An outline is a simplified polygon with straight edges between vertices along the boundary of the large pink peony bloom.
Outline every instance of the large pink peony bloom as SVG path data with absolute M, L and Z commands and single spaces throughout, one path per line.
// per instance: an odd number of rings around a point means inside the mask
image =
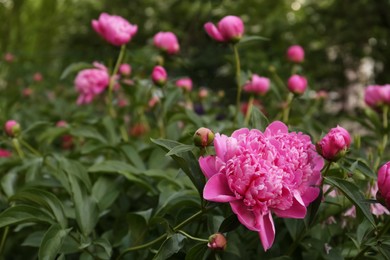
M 101 13 L 98 20 L 92 20 L 92 25 L 93 29 L 107 41 L 112 44 L 116 46 L 120 46 L 128 43 L 137 32 L 138 28 L 137 25 L 130 24 L 127 20 L 120 16 L 114 15 L 110 15 L 106 13 Z
M 85 104 L 91 103 L 95 96 L 103 92 L 107 87 L 109 83 L 109 76 L 107 68 L 103 65 L 95 62 L 94 64 L 95 68 L 89 69 L 85 69 L 79 72 L 76 77 L 74 82 L 76 90 L 79 92 L 79 96 L 77 102 L 78 105 Z
M 275 213 L 278 217 L 289 218 L 304 218 L 306 214 L 306 209 L 309 204 L 318 197 L 321 178 L 320 172 L 324 164 L 323 159 L 317 154 L 309 136 L 301 133 L 289 132 L 287 126 L 280 121 L 271 123 L 264 132 L 255 129 L 249 130 L 244 128 L 234 131 L 231 137 L 219 134 L 215 135 L 214 143 L 216 154 L 215 156 L 200 157 L 199 161 L 201 169 L 208 180 L 205 186 L 203 195 L 206 200 L 218 202 L 229 202 L 233 211 L 237 215 L 240 222 L 249 229 L 258 232 L 264 249 L 268 249 L 272 246 L 275 235 L 275 228 L 271 213 Z
M 212 38 L 217 41 L 222 42 L 234 42 L 232 43 L 238 42 L 241 38 L 244 32 L 244 26 L 243 22 L 240 17 L 230 15 L 223 18 L 219 21 L 217 26 L 210 22 L 206 23 L 204 26 L 206 33 Z

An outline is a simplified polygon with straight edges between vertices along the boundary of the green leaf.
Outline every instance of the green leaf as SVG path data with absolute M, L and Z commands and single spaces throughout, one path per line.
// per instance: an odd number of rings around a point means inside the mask
M 368 177 L 372 179 L 376 179 L 377 177 L 373 170 L 364 162 L 359 159 L 347 158 L 345 157 L 342 161 L 342 163 L 344 163 L 346 168 L 343 167 L 343 168 L 352 172 L 358 171 Z
M 105 259 L 110 259 L 112 254 L 112 247 L 110 243 L 107 239 L 101 238 L 100 238 L 93 241 L 93 244 L 98 246 L 103 249 L 103 251 L 100 255 L 100 258 Z
M 103 176 L 100 176 L 96 182 L 95 183 L 92 189 L 92 196 L 97 202 L 100 212 L 110 207 L 114 201 L 115 201 L 118 196 L 120 192 L 120 190 L 116 182 L 110 179 Z
M 142 216 L 136 213 L 131 213 L 127 215 L 127 221 L 129 224 L 129 228 L 131 241 L 131 245 L 134 246 L 141 244 L 147 233 L 148 235 L 148 228 L 146 219 Z
M 16 205 L 9 208 L 0 213 L 0 228 L 11 225 L 23 223 L 34 222 L 32 223 L 40 222 L 51 223 L 49 224 L 55 223 L 54 219 L 47 213 L 40 209 L 32 206 L 24 205 Z
M 186 152 L 191 151 L 195 148 L 197 148 L 193 145 L 190 145 L 182 144 L 180 145 L 179 145 L 170 150 L 166 155 L 166 156 L 177 155 L 183 152 Z
M 249 127 L 252 128 L 262 130 L 264 130 L 267 125 L 269 125 L 269 122 L 267 117 L 256 107 L 252 107 L 251 118 L 250 116 Z
M 307 209 L 307 213 L 304 219 L 307 226 L 308 227 L 310 227 L 316 223 L 316 219 L 319 208 L 323 199 L 323 193 L 321 188 L 320 191 L 320 192 L 316 199 L 312 202 L 310 204 Z
M 188 251 L 186 255 L 185 260 L 202 260 L 208 248 L 206 244 L 204 243 L 200 243 L 194 246 L 190 249 Z
M 192 152 L 186 151 L 188 152 L 181 152 L 171 156 L 190 179 L 197 189 L 200 194 L 202 195 L 205 182 L 205 178 L 200 168 L 198 161 Z M 163 148 L 167 152 L 171 151 L 175 147 L 182 145 L 181 143 L 175 141 L 164 139 L 151 139 L 151 141 Z
M 52 124 L 52 123 L 45 121 L 37 121 L 39 122 L 35 122 L 29 125 L 27 128 L 23 129 L 22 134 L 23 135 L 24 135 L 32 131 L 37 130 L 41 128 L 47 127 L 48 126 Z
M 104 144 L 108 144 L 107 140 L 94 128 L 86 126 L 82 126 L 84 127 L 75 128 L 71 128 L 70 133 L 72 135 L 78 137 L 88 138 L 91 139 L 96 140 Z
M 75 177 L 83 183 L 88 191 L 90 191 L 92 187 L 91 181 L 87 171 L 83 165 L 79 162 L 74 160 L 66 159 L 67 158 L 57 156 L 56 158 L 60 164 L 60 168 L 70 176 L 71 175 Z
M 26 203 L 31 203 L 34 205 L 40 206 L 50 211 L 63 229 L 67 226 L 67 219 L 66 219 L 62 203 L 55 195 L 42 189 L 32 188 L 27 188 L 17 193 L 8 200 L 13 201 L 18 201 Z
M 354 184 L 348 181 L 339 178 L 333 177 L 324 177 L 325 181 L 329 184 L 333 186 L 338 188 L 351 202 L 355 205 L 358 210 L 360 210 L 370 223 L 375 227 L 375 221 L 372 214 L 371 215 L 370 209 L 368 204 L 364 202 L 366 200 L 365 199 L 362 193 L 360 192 L 358 187 Z
M 66 78 L 69 74 L 74 73 L 78 71 L 84 69 L 90 68 L 94 67 L 89 63 L 83 62 L 76 62 L 78 63 L 73 63 L 66 67 L 64 71 L 62 73 L 60 77 L 60 80 L 62 80 Z
M 22 246 L 40 247 L 43 237 L 45 233 L 45 231 L 37 231 L 28 235 L 27 238 L 23 241 Z
M 186 239 L 186 237 L 181 234 L 177 233 L 170 236 L 168 237 L 161 246 L 157 253 L 153 259 L 156 260 L 163 260 L 167 259 L 171 256 L 179 251 L 184 245 L 184 239 Z
M 168 209 L 175 206 L 176 205 L 180 204 L 180 205 L 184 204 L 185 206 L 189 206 L 192 204 L 195 206 L 199 206 L 198 203 L 199 198 L 195 197 L 196 194 L 194 190 L 183 190 L 176 192 L 172 193 L 170 189 L 169 191 L 163 192 L 160 194 L 158 206 L 155 215 L 159 215 L 159 214 L 163 215 Z
M 238 45 L 240 45 L 256 41 L 269 41 L 269 39 L 265 37 L 259 36 L 245 36 L 239 41 Z
M 185 113 L 188 119 L 190 119 L 192 123 L 197 127 L 195 128 L 199 128 L 203 126 L 203 123 L 202 118 L 195 113 L 191 110 L 187 109 L 185 109 Z
M 139 153 L 133 146 L 126 144 L 122 146 L 121 145 L 121 149 L 126 156 L 129 161 L 137 168 L 141 170 L 145 170 L 146 168 L 142 158 L 139 155 Z
M 103 118 L 103 124 L 108 134 L 109 142 L 111 145 L 116 146 L 120 141 L 120 135 L 115 131 L 116 127 L 116 122 L 113 121 L 111 117 L 109 117 L 107 116 Z
M 41 260 L 48 260 L 55 259 L 61 248 L 64 240 L 67 235 L 71 229 L 62 229 L 59 225 L 55 224 L 48 229 L 48 230 L 45 234 L 42 240 L 40 248 L 39 247 L 38 258 Z
M 219 228 L 218 232 L 223 233 L 229 232 L 239 227 L 240 225 L 240 223 L 238 219 L 236 214 L 233 214 L 228 217 L 224 219 Z

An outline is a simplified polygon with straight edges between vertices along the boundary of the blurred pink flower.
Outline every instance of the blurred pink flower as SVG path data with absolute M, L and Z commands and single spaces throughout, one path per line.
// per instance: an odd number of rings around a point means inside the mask
M 110 76 L 109 76 L 107 68 L 103 65 L 95 62 L 94 64 L 95 68 L 89 69 L 85 69 L 79 72 L 76 77 L 74 82 L 76 90 L 79 92 L 79 96 L 77 102 L 78 105 L 90 103 L 96 96 L 104 91 L 108 87 L 109 81 Z
M 370 205 L 370 209 L 373 215 L 380 216 L 384 214 L 389 215 L 390 215 L 390 214 L 389 210 L 379 203 L 371 203 Z M 370 187 L 370 194 L 372 198 L 375 198 L 378 191 L 378 185 L 379 184 L 375 183 Z
M 244 26 L 243 22 L 239 17 L 235 16 L 226 16 L 219 21 L 217 27 L 213 24 L 214 23 L 209 22 L 204 25 L 204 28 L 208 35 L 215 40 L 221 42 L 234 42 L 232 43 L 238 42 L 241 38 L 244 32 Z
M 125 64 L 121 64 L 119 68 L 119 73 L 124 76 L 130 76 L 131 74 L 132 69 L 130 64 L 124 63 Z
M 292 75 L 288 80 L 288 88 L 291 92 L 295 94 L 299 94 L 299 95 L 304 93 L 307 87 L 307 82 L 306 77 L 295 74 L 296 75 Z
M 365 89 L 364 100 L 367 105 L 373 108 L 377 108 L 383 105 L 390 105 L 390 86 L 389 84 L 381 86 L 379 85 L 371 85 L 369 86 Z
M 269 79 L 265 77 L 261 77 L 256 74 L 253 74 L 250 80 L 244 85 L 243 90 L 249 93 L 253 93 L 263 95 L 265 95 L 268 91 L 270 87 L 270 81 Z
M 209 93 L 208 89 L 207 89 L 203 87 L 199 89 L 198 96 L 200 99 L 204 99 L 208 97 Z
M 292 62 L 299 63 L 303 62 L 304 60 L 304 54 L 305 56 L 304 49 L 299 45 L 292 45 L 294 46 L 290 46 L 287 51 L 287 59 Z
M 390 207 L 390 161 L 382 165 L 378 171 L 378 177 L 377 181 L 378 191 L 376 195 L 377 198 L 380 203 L 385 206 L 389 209 Z
M 13 62 L 15 58 L 13 54 L 8 52 L 4 54 L 4 60 L 9 63 L 12 63 Z
M 33 89 L 28 87 L 26 89 L 25 87 L 22 91 L 22 95 L 25 97 L 30 97 L 33 93 Z
M 110 15 L 106 13 L 101 13 L 98 20 L 92 20 L 92 26 L 95 31 L 99 34 L 108 42 L 116 46 L 120 46 L 128 43 L 137 32 L 138 28 L 137 25 L 133 25 L 131 24 L 121 16 L 114 15 Z
M 155 66 L 153 69 L 152 74 L 151 76 L 153 81 L 155 85 L 162 86 L 166 84 L 167 80 L 167 73 L 164 67 L 160 66 Z
M 180 48 L 177 38 L 175 34 L 171 32 L 159 32 L 154 36 L 154 40 L 153 41 L 155 46 L 160 49 L 167 52 L 169 54 L 175 54 L 179 52 Z
M 227 241 L 225 236 L 224 235 L 220 233 L 215 233 L 217 234 L 214 234 L 209 237 L 207 246 L 211 249 L 214 250 L 225 250 L 227 245 Z
M 6 134 L 10 137 L 15 137 L 19 134 L 21 129 L 20 130 L 20 125 L 17 121 L 13 120 L 7 120 L 4 126 L 4 130 Z
M 188 92 L 190 92 L 192 90 L 193 84 L 191 79 L 187 77 L 183 77 L 185 78 L 182 78 L 176 81 L 176 86 L 179 88 L 181 88 Z
M 336 128 L 332 128 L 316 145 L 318 152 L 326 159 L 330 161 L 335 161 L 345 154 L 345 152 L 349 149 L 351 142 L 351 137 L 348 131 L 342 127 L 338 126 Z
M 0 158 L 6 158 L 12 156 L 12 153 L 9 151 L 4 149 L 0 149 Z
M 268 249 L 272 246 L 275 236 L 275 228 L 271 212 L 282 218 L 304 218 L 306 214 L 306 207 L 320 195 L 318 186 L 321 181 L 321 170 L 324 164 L 323 159 L 317 154 L 309 136 L 301 133 L 289 132 L 287 126 L 281 122 L 277 121 L 269 125 L 263 133 L 256 129 L 249 130 L 244 128 L 234 131 L 231 137 L 217 133 L 214 140 L 215 156 L 206 156 L 199 159 L 200 167 L 208 180 L 205 186 L 203 195 L 206 200 L 217 202 L 229 202 L 233 212 L 237 215 L 240 222 L 249 229 L 258 232 L 264 249 Z
M 33 80 L 36 82 L 41 82 L 43 79 L 43 77 L 41 73 L 37 72 L 33 75 Z
M 153 96 L 149 101 L 148 104 L 149 108 L 153 108 L 160 100 L 161 99 L 157 96 Z

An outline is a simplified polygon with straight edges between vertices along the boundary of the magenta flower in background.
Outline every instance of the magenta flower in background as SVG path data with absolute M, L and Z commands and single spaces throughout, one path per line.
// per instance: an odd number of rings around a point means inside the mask
M 160 49 L 167 52 L 169 54 L 175 54 L 179 52 L 180 48 L 178 41 L 178 40 L 175 34 L 171 32 L 159 32 L 154 36 L 154 40 L 153 41 L 155 46 Z
M 126 63 L 122 64 L 119 67 L 119 73 L 124 76 L 130 76 L 132 71 L 131 65 Z
M 326 159 L 330 161 L 335 161 L 345 154 L 345 152 L 349 149 L 351 142 L 351 137 L 348 131 L 342 127 L 338 126 L 336 128 L 332 128 L 316 145 L 318 152 Z
M 4 149 L 0 149 L 0 158 L 7 158 L 12 156 L 12 153 L 9 151 Z
M 272 246 L 275 236 L 275 228 L 271 213 L 275 213 L 278 217 L 287 218 L 304 218 L 309 204 L 318 197 L 320 191 L 318 187 L 321 181 L 321 176 L 320 172 L 324 164 L 323 159 L 317 154 L 309 136 L 301 133 L 289 132 L 287 126 L 280 121 L 271 123 L 264 132 L 254 129 L 250 130 L 245 128 L 234 131 L 231 137 L 217 133 L 214 140 L 214 144 L 216 155 L 199 158 L 200 167 L 208 180 L 205 186 L 203 195 L 206 200 L 217 202 L 228 202 L 241 223 L 249 229 L 258 232 L 264 249 L 268 249 Z
M 372 85 L 368 86 L 365 90 L 364 99 L 365 103 L 372 108 L 377 108 L 383 105 L 390 105 L 390 85 L 387 84 L 382 86 L 378 85 Z
M 110 78 L 107 68 L 103 65 L 96 62 L 94 64 L 95 68 L 89 69 L 85 69 L 79 72 L 76 77 L 74 81 L 75 89 L 79 92 L 79 96 L 77 102 L 78 105 L 91 103 L 95 97 L 104 91 L 108 87 Z
M 167 73 L 164 67 L 160 66 L 155 66 L 153 69 L 152 74 L 151 76 L 154 83 L 155 84 L 159 86 L 164 86 L 167 80 Z
M 307 81 L 305 77 L 300 75 L 294 74 L 296 75 L 292 75 L 288 80 L 288 88 L 292 93 L 300 95 L 304 93 L 307 87 Z
M 239 41 L 242 37 L 244 32 L 244 26 L 243 22 L 240 17 L 234 16 L 226 16 L 219 21 L 217 27 L 213 23 L 209 22 L 204 25 L 204 28 L 208 35 L 215 40 L 221 42 L 231 42 L 235 43 Z
M 106 13 L 101 13 L 98 20 L 92 20 L 92 25 L 93 29 L 107 41 L 111 44 L 116 46 L 120 46 L 128 43 L 137 32 L 138 28 L 137 25 L 133 25 L 131 24 L 121 16 L 114 15 L 110 15 Z
M 183 78 L 182 78 L 176 81 L 176 86 L 183 89 L 188 92 L 190 92 L 192 90 L 193 84 L 191 79 L 187 77 Z
M 243 90 L 249 93 L 253 93 L 263 95 L 265 95 L 268 91 L 270 87 L 270 81 L 269 79 L 265 77 L 261 77 L 256 74 L 254 74 L 248 82 L 244 85 Z
M 389 209 L 390 207 L 390 162 L 388 162 L 383 165 L 382 165 L 378 171 L 378 180 L 377 178 L 378 191 L 376 195 L 377 198 L 380 203 L 385 206 Z
M 290 46 L 287 51 L 287 59 L 292 62 L 299 63 L 303 62 L 304 60 L 304 54 L 305 56 L 304 49 L 299 45 L 292 45 L 294 46 Z

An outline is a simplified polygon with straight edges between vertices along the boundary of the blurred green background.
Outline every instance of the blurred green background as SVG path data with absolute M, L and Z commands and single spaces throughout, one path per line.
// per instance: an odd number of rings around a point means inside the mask
M 119 49 L 106 43 L 91 28 L 91 19 L 97 19 L 101 12 L 120 15 L 139 27 L 138 33 L 129 44 L 126 59 L 132 65 L 133 69 L 148 76 L 151 68 L 155 63 L 154 57 L 159 53 L 152 47 L 152 38 L 158 31 L 172 31 L 178 36 L 181 47 L 180 56 L 169 65 L 171 75 L 187 75 L 193 78 L 197 86 L 206 86 L 214 88 L 234 89 L 233 70 L 229 61 L 232 55 L 229 47 L 212 41 L 203 30 L 203 24 L 208 21 L 217 22 L 223 17 L 230 14 L 240 16 L 245 22 L 246 35 L 258 35 L 268 38 L 268 41 L 256 41 L 240 46 L 243 70 L 268 76 L 271 64 L 286 78 L 289 72 L 285 55 L 286 49 L 293 44 L 301 44 L 306 52 L 306 59 L 303 65 L 304 74 L 308 76 L 312 88 L 329 90 L 342 89 L 353 81 L 359 81 L 363 84 L 381 84 L 390 83 L 390 18 L 390 0 L 246 0 L 242 1 L 226 0 L 193 1 L 179 0 L 46 0 L 0 0 L 0 55 L 11 52 L 16 58 L 12 72 L 13 77 L 20 78 L 32 77 L 34 72 L 41 71 L 45 79 L 57 82 L 63 70 L 71 63 L 101 61 L 109 65 L 115 61 Z M 358 71 L 364 71 L 363 77 L 359 76 Z

